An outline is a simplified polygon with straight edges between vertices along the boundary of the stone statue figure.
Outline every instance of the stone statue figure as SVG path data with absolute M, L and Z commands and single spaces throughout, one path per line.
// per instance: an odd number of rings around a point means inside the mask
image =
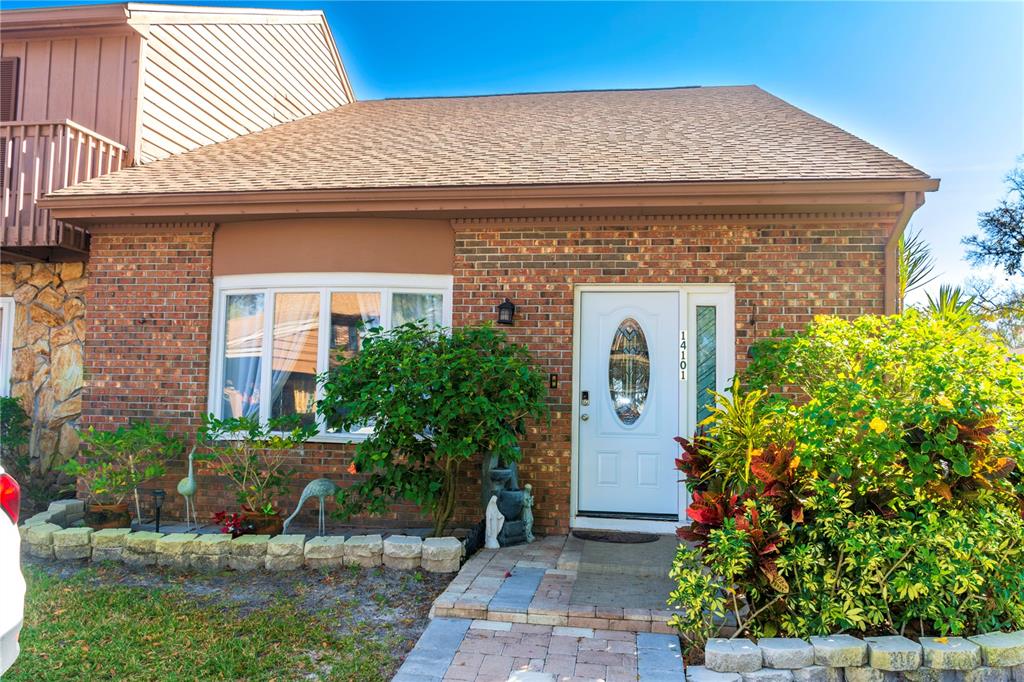
M 532 543 L 535 539 L 532 531 L 533 521 L 534 523 L 532 508 L 534 503 L 534 499 L 532 493 L 532 484 L 525 484 L 524 489 L 523 502 L 521 518 L 525 537 L 527 543 Z
M 498 540 L 498 536 L 505 522 L 505 518 L 498 508 L 498 496 L 492 495 L 487 507 L 485 517 L 485 548 L 496 549 L 500 547 Z

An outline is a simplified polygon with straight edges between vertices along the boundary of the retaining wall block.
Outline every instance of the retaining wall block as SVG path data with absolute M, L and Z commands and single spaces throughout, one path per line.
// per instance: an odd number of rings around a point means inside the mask
M 271 538 L 267 545 L 267 554 L 265 560 L 265 566 L 267 570 L 276 571 L 298 570 L 303 565 L 305 536 L 297 534 L 295 535 L 281 535 Z
M 241 571 L 249 571 L 265 567 L 265 561 L 270 535 L 244 535 L 231 540 L 228 561 L 229 568 Z
M 704 666 L 686 666 L 685 677 L 688 682 L 740 682 L 742 678 L 738 673 L 725 673 L 713 671 Z
M 793 678 L 795 682 L 833 682 L 829 677 L 828 671 L 831 669 L 822 666 L 812 665 L 808 665 L 803 667 L 792 670 Z M 813 656 L 813 647 L 812 649 L 812 658 Z M 842 682 L 841 679 L 836 682 Z
M 899 682 L 900 674 L 896 672 L 880 670 L 869 666 L 853 666 L 845 668 L 844 673 L 846 682 Z
M 29 544 L 38 545 L 52 545 L 53 541 L 52 538 L 54 533 L 62 530 L 60 526 L 52 523 L 45 522 L 35 524 L 29 527 L 25 535 L 25 539 Z
M 345 564 L 345 536 L 323 536 L 312 539 L 305 543 L 304 550 L 304 563 L 310 567 L 336 567 Z
M 422 541 L 421 560 L 421 565 L 424 570 L 435 573 L 446 573 L 457 572 L 460 568 L 463 547 L 461 541 L 453 537 L 442 537 L 440 538 L 428 538 Z
M 797 638 L 760 638 L 757 644 L 762 653 L 763 666 L 767 668 L 786 669 L 794 669 L 803 668 L 814 664 L 814 649 L 809 643 Z
M 188 551 L 193 555 L 212 556 L 226 556 L 230 554 L 232 537 L 228 534 L 200 534 L 191 543 Z
M 125 536 L 124 547 L 122 554 L 122 559 L 127 565 L 136 566 L 147 566 L 156 564 L 155 543 L 165 534 L 149 531 L 131 532 Z
M 705 648 L 705 666 L 714 672 L 730 672 L 737 673 L 752 672 L 762 667 L 762 654 L 759 648 L 748 639 L 733 639 L 715 638 L 708 641 Z
M 844 668 L 862 666 L 867 663 L 867 644 L 863 641 L 849 635 L 840 634 L 828 636 L 812 636 L 809 641 L 814 648 L 814 664 L 837 668 Z
M 879 670 L 897 672 L 917 669 L 921 665 L 922 655 L 922 649 L 921 645 L 905 637 L 895 635 L 887 636 L 866 637 L 865 641 L 868 646 L 868 659 L 871 667 Z
M 383 562 L 386 567 L 407 570 L 417 569 L 420 565 L 422 548 L 422 538 L 415 536 L 393 535 L 383 540 Z
M 923 666 L 915 670 L 902 672 L 902 678 L 908 682 L 964 682 L 965 672 L 958 670 L 939 669 Z
M 995 667 L 983 666 L 964 672 L 964 682 L 1010 682 L 1010 668 L 1006 667 Z
M 92 545 L 94 549 L 120 549 L 124 547 L 126 536 L 132 531 L 128 528 L 110 528 L 94 531 L 91 537 Z
M 76 499 L 63 499 L 50 502 L 48 506 L 48 511 L 62 512 L 66 515 L 84 515 L 85 509 L 84 501 Z
M 344 544 L 344 557 L 345 563 L 367 568 L 380 566 L 382 562 L 383 540 L 381 534 L 352 536 Z
M 996 632 L 969 637 L 969 640 L 980 647 L 984 665 L 992 667 L 1011 667 L 1024 664 L 1024 630 L 1010 633 Z
M 922 648 L 923 662 L 924 667 L 942 670 L 970 670 L 982 665 L 982 657 L 980 647 L 967 639 L 962 637 L 946 637 L 942 638 L 928 637 L 922 637 L 918 640 Z
M 157 540 L 154 547 L 157 558 L 157 565 L 184 570 L 191 567 L 191 549 L 193 541 L 199 536 L 194 533 L 171 533 Z
M 742 673 L 741 676 L 744 682 L 793 682 L 794 678 L 792 670 L 786 669 L 760 668 L 760 670 Z
M 92 553 L 91 536 L 94 531 L 90 528 L 71 528 L 54 532 L 52 536 L 54 557 L 61 560 L 82 559 L 89 559 Z

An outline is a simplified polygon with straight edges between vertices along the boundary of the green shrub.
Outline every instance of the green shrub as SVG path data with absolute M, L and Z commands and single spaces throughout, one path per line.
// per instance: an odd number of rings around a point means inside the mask
M 31 423 L 28 416 L 20 403 L 16 398 L 4 396 L 0 398 L 0 463 L 9 468 L 13 467 L 22 475 L 29 475 L 29 457 L 26 445 L 28 444 L 31 431 Z
M 80 433 L 83 445 L 81 458 L 69 460 L 61 469 L 66 473 L 84 483 L 89 501 L 98 504 L 120 504 L 144 482 L 160 477 L 165 473 L 164 461 L 180 456 L 183 449 L 182 441 L 168 434 L 165 427 L 145 422 L 135 422 L 126 427 L 122 426 L 113 431 L 99 431 L 92 427 Z
M 290 483 L 296 472 L 287 466 L 289 453 L 303 448 L 306 441 L 317 433 L 317 427 L 312 424 L 303 424 L 301 415 L 296 414 L 272 417 L 264 424 L 256 417 L 238 417 L 219 419 L 205 413 L 197 437 L 196 460 L 207 463 L 210 470 L 226 478 L 234 488 L 235 499 L 244 511 L 271 515 L 279 513 L 279 501 L 290 492 Z
M 755 348 L 754 360 L 730 398 L 719 396 L 719 406 L 693 441 L 679 439 L 684 451 L 677 463 L 694 498 L 687 512 L 693 524 L 679 533 L 697 546 L 680 548 L 672 573 L 679 586 L 669 600 L 683 609 L 673 620 L 693 645 L 716 633 L 726 613 L 732 613 L 744 631 L 755 636 L 803 636 L 841 631 L 956 634 L 1024 626 L 1024 494 L 1019 471 L 1024 458 L 1024 366 L 1003 347 L 991 342 L 969 318 L 909 312 L 900 316 L 866 316 L 853 321 L 820 317 L 802 333 L 765 342 Z
M 526 347 L 509 342 L 504 334 L 488 325 L 443 329 L 408 323 L 389 331 L 369 330 L 360 353 L 351 358 L 339 357 L 340 365 L 322 378 L 323 397 L 318 406 L 330 427 L 345 431 L 372 424 L 372 432 L 356 446 L 351 471 L 366 475 L 364 479 L 337 494 L 342 519 L 362 511 L 382 514 L 393 500 L 404 499 L 430 511 L 436 536 L 442 534 L 453 513 L 459 472 L 463 461 L 489 451 L 508 461 L 518 460 L 517 434 L 523 432 L 526 419 L 546 416 L 544 376 L 533 366 Z

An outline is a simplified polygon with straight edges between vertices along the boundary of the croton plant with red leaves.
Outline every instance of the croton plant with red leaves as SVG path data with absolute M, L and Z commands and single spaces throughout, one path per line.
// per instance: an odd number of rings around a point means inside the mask
M 909 311 L 898 316 L 866 316 L 853 320 L 818 318 L 803 332 L 758 343 L 746 368 L 728 394 L 716 394 L 710 415 L 694 438 L 675 438 L 681 449 L 675 464 L 691 494 L 680 546 L 670 574 L 676 586 L 668 600 L 677 610 L 670 622 L 679 629 L 690 650 L 697 650 L 731 621 L 741 637 L 806 636 L 843 632 L 854 634 L 965 635 L 988 631 L 1024 629 L 1024 434 L 1024 357 L 1013 357 L 968 316 L 951 318 Z

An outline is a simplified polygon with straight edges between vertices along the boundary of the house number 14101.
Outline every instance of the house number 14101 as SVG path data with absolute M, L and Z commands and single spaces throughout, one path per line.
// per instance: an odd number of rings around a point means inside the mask
M 686 381 L 687 377 L 687 333 L 685 329 L 680 331 L 679 354 L 679 373 L 680 381 Z

